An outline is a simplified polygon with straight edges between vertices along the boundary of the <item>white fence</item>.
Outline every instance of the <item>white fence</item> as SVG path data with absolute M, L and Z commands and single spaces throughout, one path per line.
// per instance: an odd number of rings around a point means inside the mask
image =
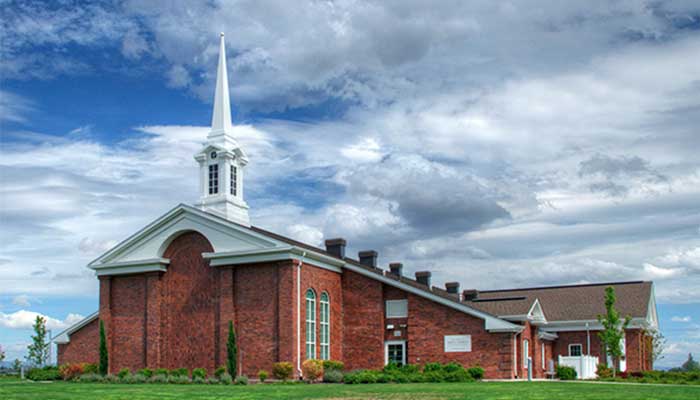
M 598 361 L 598 357 L 588 356 L 583 355 L 581 356 L 558 356 L 558 365 L 571 367 L 575 369 L 577 373 L 577 379 L 592 379 L 597 377 L 596 372 Z

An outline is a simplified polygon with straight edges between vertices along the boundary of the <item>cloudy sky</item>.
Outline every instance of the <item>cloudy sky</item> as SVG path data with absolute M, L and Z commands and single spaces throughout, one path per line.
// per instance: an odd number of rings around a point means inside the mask
M 135 1 L 94 3 L 59 2 L 55 5 L 1 0 L 0 91 L 0 342 L 12 358 L 24 355 L 31 320 L 38 313 L 49 316 L 54 333 L 97 308 L 97 281 L 84 265 L 178 203 L 193 203 L 197 196 L 197 167 L 192 157 L 205 138 L 211 114 L 219 31 L 226 32 L 233 113 L 237 135 L 251 159 L 245 181 L 253 224 L 317 245 L 330 236 L 347 238 L 351 252 L 373 248 L 380 252 L 380 263 L 403 261 L 409 273 L 430 268 L 437 284 L 458 279 L 464 288 L 486 289 L 537 285 L 653 279 L 668 347 L 660 366 L 678 366 L 690 350 L 700 354 L 700 5 L 695 1 L 478 2 L 364 1 L 215 1 L 179 4 Z

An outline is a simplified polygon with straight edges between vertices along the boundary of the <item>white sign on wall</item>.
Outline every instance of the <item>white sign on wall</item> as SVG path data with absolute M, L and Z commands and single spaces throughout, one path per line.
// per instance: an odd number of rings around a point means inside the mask
M 444 352 L 471 352 L 471 335 L 444 335 Z

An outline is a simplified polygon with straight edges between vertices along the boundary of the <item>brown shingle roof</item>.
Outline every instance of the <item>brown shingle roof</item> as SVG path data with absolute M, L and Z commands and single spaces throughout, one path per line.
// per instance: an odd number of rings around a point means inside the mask
M 535 299 L 527 296 L 508 296 L 508 297 L 485 299 L 477 299 L 473 301 L 465 301 L 464 303 L 469 305 L 472 307 L 491 314 L 499 316 L 504 316 L 527 315 L 533 304 Z
M 617 296 L 616 309 L 624 316 L 628 315 L 634 318 L 646 318 L 651 294 L 652 283 L 647 281 L 634 281 L 632 282 L 620 282 L 544 287 L 480 291 L 476 301 L 466 302 L 473 307 L 499 315 L 521 315 L 525 304 L 532 305 L 535 299 L 539 300 L 545 316 L 548 321 L 595 320 L 599 314 L 605 314 L 604 299 L 605 288 L 609 286 L 613 287 Z M 492 301 L 509 297 L 524 297 L 519 301 Z M 492 300 L 485 302 L 481 300 Z

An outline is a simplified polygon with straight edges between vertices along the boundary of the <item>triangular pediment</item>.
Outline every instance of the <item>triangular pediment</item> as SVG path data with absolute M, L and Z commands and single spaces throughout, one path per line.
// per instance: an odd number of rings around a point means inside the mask
M 117 245 L 89 264 L 88 267 L 95 269 L 117 265 L 131 265 L 150 261 L 159 263 L 170 242 L 183 233 L 193 231 L 202 234 L 210 243 L 216 253 L 263 251 L 287 246 L 282 242 L 260 234 L 246 227 L 187 205 L 181 204 L 168 212 Z

